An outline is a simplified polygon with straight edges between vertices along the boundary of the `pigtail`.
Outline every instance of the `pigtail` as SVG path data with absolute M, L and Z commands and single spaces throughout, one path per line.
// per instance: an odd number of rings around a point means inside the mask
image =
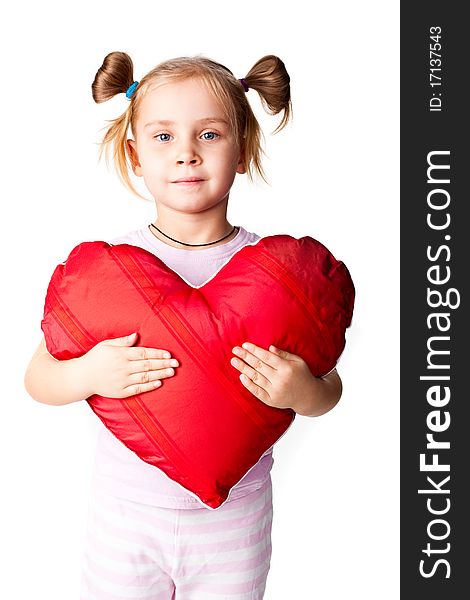
M 131 163 L 127 148 L 127 135 L 130 125 L 132 128 L 132 120 L 135 94 L 122 115 L 109 121 L 110 125 L 106 128 L 106 132 L 100 145 L 99 159 L 105 154 L 106 162 L 109 166 L 109 160 L 111 156 L 120 179 L 127 188 L 139 197 L 148 201 L 134 187 L 129 176 Z M 129 55 L 123 52 L 114 51 L 108 54 L 105 58 L 102 65 L 98 70 L 92 84 L 92 96 L 96 103 L 102 103 L 121 93 L 125 93 L 133 82 L 133 63 Z
M 285 127 L 292 115 L 292 109 L 290 93 L 290 78 L 283 62 L 280 58 L 274 55 L 266 55 L 255 63 L 244 79 L 248 86 L 259 93 L 263 107 L 269 114 L 275 115 L 283 111 L 283 115 L 281 121 L 273 133 L 277 133 Z
M 129 87 L 133 82 L 133 64 L 131 59 L 127 53 L 115 51 L 106 56 L 101 67 L 98 69 L 91 87 L 93 98 L 96 103 L 101 103 L 110 99 L 119 93 L 125 93 Z

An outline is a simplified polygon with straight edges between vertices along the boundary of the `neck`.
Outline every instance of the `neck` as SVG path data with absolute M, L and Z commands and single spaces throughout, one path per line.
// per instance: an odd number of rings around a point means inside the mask
M 153 227 L 148 226 L 153 235 L 166 244 L 176 248 L 188 250 L 201 250 L 228 243 L 237 233 L 237 228 L 226 238 L 215 244 L 200 247 L 186 246 L 177 242 L 189 244 L 208 244 L 222 238 L 231 232 L 234 227 L 227 220 L 228 193 L 223 201 L 201 210 L 192 212 L 182 212 L 166 204 L 156 200 L 157 218 L 152 224 L 165 234 L 178 242 L 173 241 L 164 236 Z
M 149 228 L 153 235 L 166 244 L 178 248 L 188 250 L 196 250 L 211 247 L 215 247 L 227 243 L 237 235 L 238 229 L 225 220 L 224 222 L 217 227 L 209 227 L 202 229 L 198 227 L 196 231 L 181 226 L 173 229 L 162 224 L 161 219 L 157 219 Z

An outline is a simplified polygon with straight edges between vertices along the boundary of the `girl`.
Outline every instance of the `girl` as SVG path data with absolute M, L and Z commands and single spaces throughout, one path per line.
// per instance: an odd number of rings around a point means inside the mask
M 259 60 L 243 79 L 237 79 L 225 66 L 203 57 L 178 58 L 161 63 L 139 81 L 134 81 L 132 61 L 126 53 L 113 52 L 106 57 L 92 84 L 93 99 L 98 103 L 124 92 L 130 101 L 126 111 L 109 125 L 101 146 L 107 155 L 111 148 L 117 171 L 126 186 L 139 196 L 130 179 L 129 166 L 137 177 L 142 177 L 156 204 L 156 221 L 109 241 L 137 245 L 154 254 L 189 282 L 198 287 L 213 276 L 242 246 L 255 242 L 261 237 L 227 221 L 226 214 L 230 190 L 237 173 L 264 176 L 261 161 L 261 130 L 245 96 L 250 88 L 257 91 L 267 112 L 283 115 L 276 132 L 286 126 L 291 114 L 289 78 L 283 62 L 272 54 Z M 210 510 L 158 469 L 138 458 L 103 426 L 98 437 L 89 519 L 82 574 L 82 600 L 114 600 L 118 598 L 154 600 L 205 600 L 218 597 L 236 600 L 263 599 L 271 556 L 272 492 L 270 473 L 273 462 L 272 447 L 233 489 L 227 501 L 218 510 Z M 82 400 L 96 394 L 119 399 L 153 390 L 174 374 L 179 362 L 171 357 L 172 348 L 146 348 L 134 346 L 137 340 L 135 332 L 126 337 L 102 341 L 80 358 L 58 361 L 48 353 L 43 338 L 25 373 L 25 387 L 34 400 L 58 406 Z M 291 408 L 301 415 L 318 416 L 333 408 L 341 396 L 341 381 L 335 369 L 323 378 L 315 378 L 301 357 L 275 347 L 263 348 L 241 339 L 227 368 L 239 370 L 241 382 L 261 401 L 278 408 Z

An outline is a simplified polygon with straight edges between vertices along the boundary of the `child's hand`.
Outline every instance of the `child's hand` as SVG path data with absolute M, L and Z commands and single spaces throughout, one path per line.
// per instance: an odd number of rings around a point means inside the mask
M 335 370 L 325 378 L 317 378 L 311 372 L 306 362 L 299 356 L 277 348 L 272 345 L 266 350 L 251 343 L 244 343 L 242 348 L 234 346 L 233 351 L 239 358 L 231 358 L 231 364 L 241 372 L 240 379 L 243 384 L 255 396 L 266 404 L 278 408 L 290 408 L 299 413 L 308 416 L 316 416 L 329 410 L 336 404 L 341 394 L 341 381 Z
M 129 336 L 105 340 L 98 343 L 81 358 L 86 371 L 85 375 L 90 383 L 90 396 L 94 394 L 114 398 L 124 398 L 149 391 L 161 385 L 161 379 L 174 375 L 174 369 L 169 367 L 178 366 L 178 361 L 171 358 L 170 353 L 161 349 L 138 347 L 130 347 L 136 342 L 136 334 L 134 333 Z

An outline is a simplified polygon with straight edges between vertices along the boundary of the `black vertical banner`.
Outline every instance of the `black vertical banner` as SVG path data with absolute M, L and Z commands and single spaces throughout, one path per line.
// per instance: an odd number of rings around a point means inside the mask
M 401 255 L 401 540 L 401 597 L 405 600 L 418 598 L 455 600 L 469 597 L 470 569 L 469 563 L 470 463 L 470 334 L 469 320 L 470 234 L 469 204 L 470 140 L 468 88 L 470 27 L 463 13 L 464 3 L 428 1 L 401 3 Z

